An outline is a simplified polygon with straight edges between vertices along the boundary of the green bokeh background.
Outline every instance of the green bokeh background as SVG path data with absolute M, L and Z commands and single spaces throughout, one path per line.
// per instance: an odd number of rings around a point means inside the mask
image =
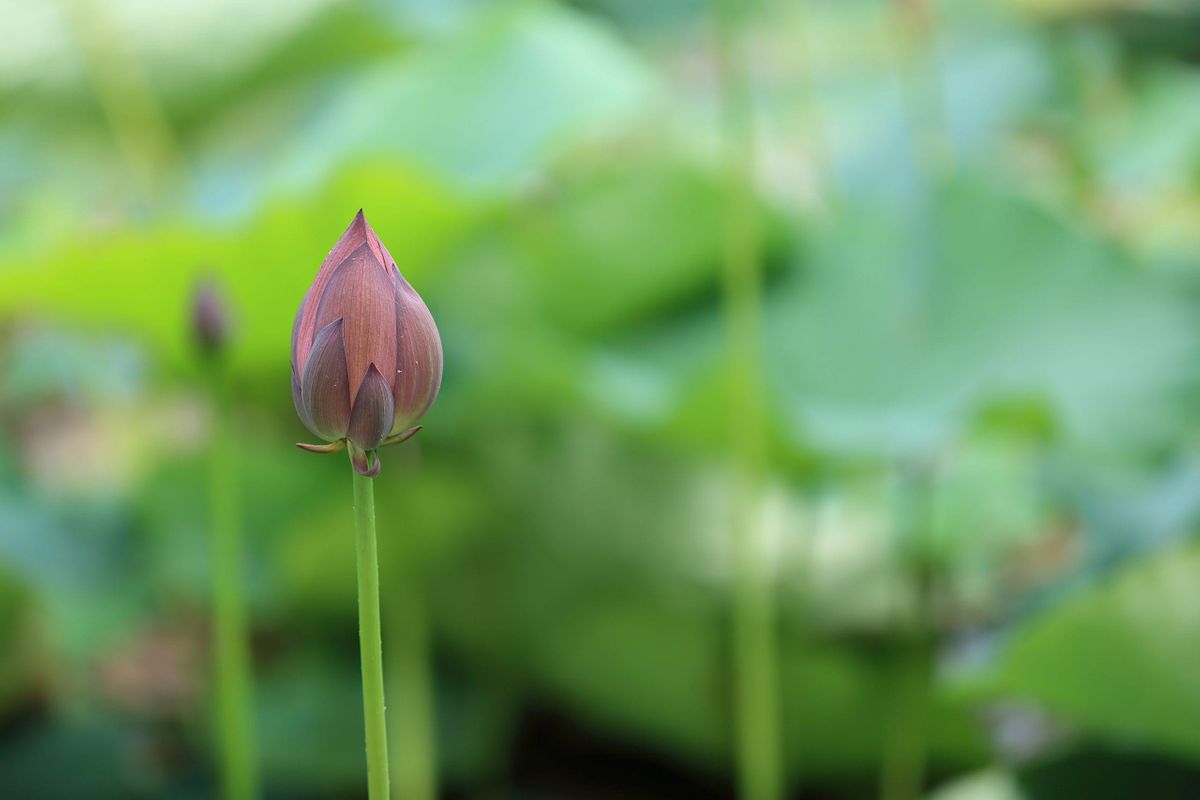
M 290 406 L 288 349 L 294 310 L 326 253 L 360 206 L 439 322 L 446 354 L 444 389 L 416 440 L 387 452 L 378 486 L 386 664 L 404 664 L 414 617 L 427 623 L 442 796 L 458 798 L 722 798 L 732 796 L 729 380 L 721 280 L 728 209 L 712 4 L 695 0 L 158 3 L 145 0 L 2 1 L 0 66 L 0 796 L 18 798 L 212 797 L 206 457 L 213 416 L 187 318 L 194 282 L 214 278 L 227 294 L 236 332 L 229 348 L 252 617 L 260 759 L 270 798 L 365 797 L 349 471 L 343 458 L 310 456 L 291 446 L 307 436 Z M 762 334 L 770 465 L 761 511 L 777 601 L 782 737 L 794 797 L 874 797 L 900 651 L 914 606 L 913 564 L 936 575 L 937 660 L 930 709 L 928 790 L 940 800 L 1200 797 L 1200 280 L 1200 6 L 1092 0 L 940 0 L 922 29 L 886 0 L 759 0 L 744 21 L 763 240 Z

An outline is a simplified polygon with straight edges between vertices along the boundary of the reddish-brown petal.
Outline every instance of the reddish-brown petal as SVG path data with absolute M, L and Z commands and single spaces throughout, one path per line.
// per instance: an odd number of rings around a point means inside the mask
M 376 449 L 391 430 L 393 415 L 393 399 L 391 389 L 375 365 L 371 364 L 354 401 L 347 433 L 348 438 L 363 450 Z
M 371 246 L 364 243 L 343 261 L 326 285 L 319 299 L 316 323 L 319 328 L 340 317 L 344 322 L 343 333 L 350 386 L 352 395 L 362 383 L 371 364 L 391 365 L 396 361 L 394 287 L 390 276 L 382 270 Z
M 388 250 L 367 221 L 361 208 L 350 228 L 360 231 L 365 241 L 369 244 L 386 274 L 390 275 L 390 271 L 395 267 L 395 263 Z
M 293 330 L 293 360 L 300 365 L 301 375 L 316 332 L 323 326 L 318 320 L 319 304 L 317 300 L 322 297 L 327 285 L 347 257 L 366 244 L 386 274 L 395 262 L 366 220 L 361 209 L 327 255 L 320 268 L 298 311 Z
M 311 431 L 313 430 L 313 423 L 309 417 L 302 398 L 302 388 L 295 364 L 293 362 L 291 366 L 292 380 L 292 390 L 294 405 L 298 415 L 305 427 Z
M 322 329 L 315 340 L 301 378 L 302 403 L 312 424 L 308 427 L 315 435 L 330 441 L 343 438 L 346 434 L 350 416 L 350 393 L 347 375 L 347 363 L 343 339 L 343 321 L 339 319 L 331 322 Z
M 397 357 L 393 386 L 395 410 L 392 434 L 409 428 L 426 412 L 437 396 L 441 383 L 443 357 L 439 333 L 431 314 L 421 298 L 397 272 L 395 292 Z
M 293 367 L 298 375 L 302 372 L 307 359 L 307 355 L 312 343 L 312 333 L 311 329 L 302 335 L 305 313 L 311 293 L 311 287 L 306 293 L 299 306 L 294 320 L 291 345 L 291 358 Z

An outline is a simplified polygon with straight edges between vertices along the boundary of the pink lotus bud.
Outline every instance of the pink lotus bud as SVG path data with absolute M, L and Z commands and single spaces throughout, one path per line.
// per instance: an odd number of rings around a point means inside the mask
M 308 429 L 331 445 L 299 445 L 307 449 L 323 452 L 339 449 L 348 442 L 355 469 L 364 474 L 378 474 L 378 459 L 369 465 L 368 451 L 406 439 L 439 393 L 442 371 L 442 351 L 438 330 L 426 305 L 400 273 L 390 255 L 360 211 L 325 259 L 297 312 L 292 337 L 292 390 L 297 414 Z

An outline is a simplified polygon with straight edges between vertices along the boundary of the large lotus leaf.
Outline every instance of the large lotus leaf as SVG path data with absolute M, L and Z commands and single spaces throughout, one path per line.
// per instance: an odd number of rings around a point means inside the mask
M 303 0 L 299 2 L 268 0 L 250 13 L 235 0 L 170 7 L 148 0 L 118 0 L 101 4 L 30 6 L 15 1 L 0 4 L 10 41 L 0 68 L 0 91 L 27 98 L 89 91 L 96 69 L 103 75 L 124 77 L 130 63 L 151 82 L 154 89 L 168 98 L 187 94 L 246 73 L 263 63 L 264 54 L 277 53 L 291 38 L 303 35 L 314 21 L 324 15 L 330 45 L 347 32 L 329 19 L 330 0 Z M 359 24 L 358 37 L 371 36 L 370 26 Z M 342 16 L 362 23 L 361 15 L 351 14 Z
M 714 294 L 723 250 L 722 217 L 725 206 L 719 181 L 709 171 L 657 149 L 627 157 L 618 170 L 609 166 L 570 173 L 546 187 L 545 196 L 522 204 L 515 229 L 520 246 L 529 259 L 538 300 L 553 323 L 568 330 L 591 333 L 626 329 L 670 313 L 674 308 Z
M 526 175 L 563 142 L 623 123 L 645 109 L 654 95 L 654 82 L 636 57 L 615 38 L 576 13 L 548 4 L 510 4 L 480 16 L 459 35 L 429 42 L 423 49 L 380 65 L 323 101 L 311 123 L 281 152 L 278 167 L 285 175 L 308 176 L 330 162 L 330 155 L 400 153 L 442 174 L 472 186 L 493 187 Z
M 1077 568 L 1064 575 L 1065 580 L 1051 582 L 1026 600 L 1036 608 L 1076 589 L 1079 585 L 1110 573 L 1127 563 L 1172 545 L 1193 534 L 1200 519 L 1200 465 L 1193 459 L 1184 458 L 1149 471 L 1143 465 L 1111 463 L 1101 464 L 1089 463 L 1087 454 L 1056 458 L 1045 464 L 1045 484 L 1053 503 L 1073 509 L 1087 538 L 1072 553 L 1072 565 Z
M 1163 441 L 1181 420 L 1179 392 L 1194 382 L 1197 345 L 1194 305 L 1165 282 L 1122 261 L 1112 250 L 1047 213 L 981 183 L 959 180 L 939 185 L 926 204 L 899 213 L 848 212 L 817 238 L 802 265 L 769 299 L 770 375 L 794 435 L 840 452 L 899 454 L 927 452 L 963 430 L 980 409 L 1011 398 L 1041 398 L 1069 438 L 1114 446 Z
M 1118 743 L 1200 759 L 1200 730 L 1195 723 L 1200 714 L 1200 632 L 1200 549 L 1190 544 L 1167 550 L 1148 560 L 1130 566 L 1110 579 L 1076 594 L 1015 631 L 999 664 L 994 687 L 1009 696 L 1035 701 L 1049 712 L 1079 728 Z

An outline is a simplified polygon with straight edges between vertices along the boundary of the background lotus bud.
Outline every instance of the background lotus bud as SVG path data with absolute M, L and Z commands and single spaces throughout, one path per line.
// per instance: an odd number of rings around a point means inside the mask
M 203 356 L 210 357 L 217 355 L 224 347 L 230 334 L 230 323 L 227 304 L 217 284 L 209 279 L 197 283 L 193 291 L 191 312 L 192 334 Z
M 425 413 L 439 392 L 442 370 L 442 351 L 438 330 L 426 305 L 400 273 L 386 248 L 366 221 L 361 210 L 325 259 L 297 312 L 292 337 L 292 395 L 298 415 L 310 431 L 333 446 L 300 446 L 317 451 L 338 450 L 343 442 L 349 442 L 354 465 L 361 473 L 367 470 L 366 452 L 405 439 L 415 431 L 412 426 Z

